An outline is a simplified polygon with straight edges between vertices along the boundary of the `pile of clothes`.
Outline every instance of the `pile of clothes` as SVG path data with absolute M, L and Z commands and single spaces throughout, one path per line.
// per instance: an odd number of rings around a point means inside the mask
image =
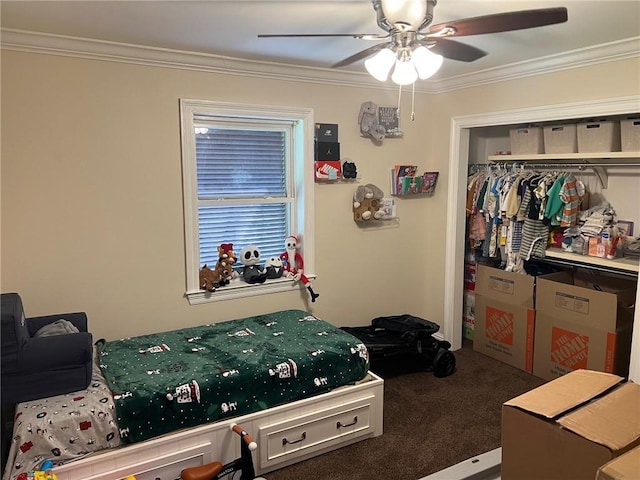
M 574 226 L 568 228 L 563 232 L 562 250 L 580 254 L 588 254 L 589 242 L 589 238 L 597 238 L 602 240 L 602 245 L 605 250 L 604 255 L 608 258 L 615 258 L 621 234 L 615 224 L 616 216 L 614 210 L 607 202 L 578 213 L 578 223 Z

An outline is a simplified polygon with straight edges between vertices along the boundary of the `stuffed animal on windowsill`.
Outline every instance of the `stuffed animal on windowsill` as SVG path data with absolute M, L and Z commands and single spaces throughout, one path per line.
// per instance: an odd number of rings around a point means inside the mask
M 285 239 L 285 251 L 280 256 L 285 274 L 286 277 L 291 279 L 294 281 L 301 281 L 310 293 L 312 302 L 315 302 L 319 295 L 313 289 L 310 281 L 304 274 L 304 264 L 302 256 L 299 252 L 299 247 L 300 243 L 297 236 L 291 235 Z
M 233 267 L 237 261 L 237 257 L 233 249 L 233 243 L 223 243 L 218 248 L 219 258 L 214 269 L 220 271 L 221 277 L 220 285 L 226 285 L 237 276 L 237 272 L 233 271 Z
M 254 246 L 247 246 L 242 249 L 240 253 L 240 261 L 243 265 L 242 272 L 242 277 L 244 281 L 250 284 L 263 283 L 267 280 L 267 274 L 259 263 L 261 258 L 261 253 L 258 247 Z
M 213 270 L 208 267 L 205 263 L 199 272 L 199 285 L 201 289 L 212 293 L 216 291 L 216 289 L 220 287 L 223 276 L 221 270 L 217 269 Z
M 385 213 L 382 207 L 382 200 L 384 195 L 381 189 L 375 185 L 371 184 L 357 186 L 353 201 L 353 210 L 354 220 L 357 222 L 365 222 L 373 219 L 378 220 L 383 217 Z
M 276 279 L 282 277 L 284 271 L 282 259 L 278 257 L 270 257 L 265 263 L 265 271 L 268 279 Z

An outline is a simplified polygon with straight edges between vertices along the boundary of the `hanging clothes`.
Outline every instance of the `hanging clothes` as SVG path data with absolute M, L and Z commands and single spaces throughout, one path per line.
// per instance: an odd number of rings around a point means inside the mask
M 467 207 L 469 246 L 486 258 L 500 258 L 503 268 L 512 271 L 523 271 L 523 261 L 536 257 L 544 257 L 548 246 L 551 227 L 573 227 L 577 224 L 579 207 L 586 189 L 583 183 L 570 173 L 505 170 L 501 168 L 495 170 L 489 169 L 469 175 L 467 185 Z

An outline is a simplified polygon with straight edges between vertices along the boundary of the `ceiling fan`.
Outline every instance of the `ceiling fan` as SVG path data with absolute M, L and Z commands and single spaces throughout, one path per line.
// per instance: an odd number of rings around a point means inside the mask
M 376 78 L 382 81 L 386 79 L 392 67 L 396 66 L 392 80 L 400 85 L 412 83 L 418 78 L 427 78 L 435 73 L 440 66 L 443 58 L 466 62 L 472 62 L 488 54 L 473 46 L 453 40 L 450 37 L 457 37 L 519 30 L 567 22 L 567 9 L 562 7 L 525 10 L 488 15 L 451 21 L 432 25 L 434 8 L 438 0 L 372 0 L 373 7 L 377 15 L 377 24 L 385 33 L 363 34 L 350 33 L 340 34 L 259 34 L 259 38 L 278 37 L 350 37 L 367 40 L 389 40 L 369 47 L 333 65 L 332 68 L 342 67 L 376 54 L 376 56 L 364 62 L 367 70 Z

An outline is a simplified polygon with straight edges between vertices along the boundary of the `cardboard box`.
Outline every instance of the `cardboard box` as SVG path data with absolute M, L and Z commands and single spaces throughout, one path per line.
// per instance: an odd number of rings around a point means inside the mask
M 604 243 L 600 237 L 589 237 L 588 242 L 588 255 L 593 257 L 606 258 L 606 248 Z
M 538 277 L 536 289 L 536 319 L 533 375 L 549 380 L 576 369 L 582 368 L 626 375 L 628 370 L 636 288 L 635 281 L 618 279 L 596 275 L 578 274 L 561 272 Z
M 585 370 L 577 370 L 506 402 L 502 410 L 502 453 L 501 480 L 593 480 L 600 466 L 640 444 L 640 386 L 633 383 L 621 383 L 624 379 L 615 375 Z
M 340 161 L 321 161 L 314 161 L 315 175 L 315 180 L 318 182 L 326 181 L 335 180 L 342 178 L 342 174 Z
M 339 142 L 338 133 L 338 124 L 316 123 L 315 126 L 315 137 L 317 141 L 322 142 Z
M 315 160 L 338 161 L 340 160 L 340 143 L 336 142 L 315 142 Z
M 512 154 L 540 154 L 544 153 L 544 144 L 543 131 L 541 127 L 523 127 L 523 128 L 510 129 L 510 142 Z
M 543 128 L 544 143 L 545 153 L 577 153 L 578 149 L 577 142 L 577 128 L 576 124 L 566 124 L 562 125 L 550 125 Z
M 640 446 L 639 446 L 620 456 L 615 458 L 598 469 L 596 480 L 637 480 L 640 476 Z
M 534 277 L 493 268 L 478 264 L 476 276 L 475 295 L 474 350 L 528 372 L 532 372 L 535 314 L 534 307 Z

